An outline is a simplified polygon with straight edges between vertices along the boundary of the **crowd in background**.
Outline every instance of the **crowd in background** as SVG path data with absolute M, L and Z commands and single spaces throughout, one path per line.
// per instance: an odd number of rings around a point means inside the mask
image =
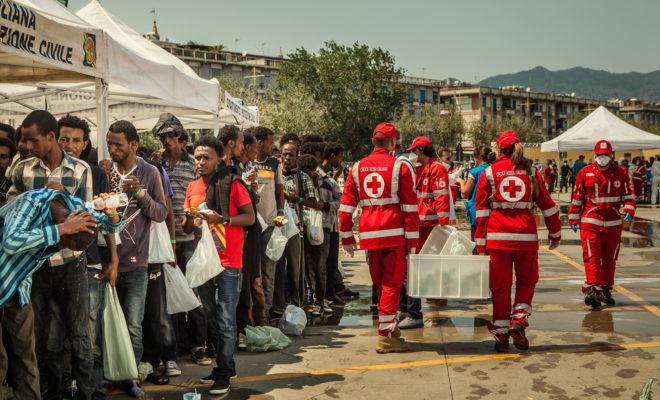
M 90 127 L 85 120 L 69 114 L 58 121 L 47 111 L 35 111 L 17 128 L 0 124 L 0 197 L 3 205 L 27 192 L 63 193 L 88 205 L 109 193 L 126 193 L 130 202 L 117 210 L 123 219 L 117 233 L 100 236 L 84 251 L 50 249 L 55 255 L 40 261 L 22 283 L 23 302 L 18 294 L 3 304 L 4 359 L 0 369 L 17 398 L 37 398 L 40 391 L 44 398 L 104 399 L 111 387 L 119 387 L 135 398 L 145 395 L 139 381 L 105 382 L 103 376 L 102 332 L 105 285 L 114 286 L 125 317 L 136 361 L 152 365 L 147 380 L 155 384 L 167 384 L 170 377 L 183 374 L 178 362 L 185 357 L 199 365 L 217 364 L 201 382 L 213 384 L 211 394 L 220 394 L 229 390 L 229 379 L 236 375 L 233 351 L 246 349 L 245 327 L 275 325 L 288 305 L 300 306 L 313 316 L 321 316 L 359 296 L 344 285 L 339 266 L 339 238 L 337 217 L 345 171 L 342 146 L 315 135 L 284 134 L 276 147 L 274 131 L 262 126 L 242 130 L 232 124 L 222 128 L 217 136 L 207 135 L 190 144 L 189 135 L 175 116 L 164 113 L 153 130 L 163 147 L 153 153 L 142 147 L 136 127 L 126 120 L 112 123 L 106 136 L 110 158 L 98 161 L 90 139 Z M 224 271 L 194 290 L 202 306 L 183 314 L 167 314 L 163 263 L 151 261 L 158 258 L 150 244 L 152 223 L 166 226 L 176 265 L 184 272 L 199 240 L 202 220 L 209 224 Z M 284 224 L 285 209 L 295 213 L 300 233 L 288 239 L 283 256 L 276 263 L 264 253 L 275 228 Z M 305 210 L 316 210 L 322 214 L 323 241 L 311 244 L 306 234 Z M 19 318 L 6 318 L 9 309 L 22 313 Z M 37 350 L 35 359 L 25 355 L 31 345 Z M 20 353 L 21 367 L 16 365 Z

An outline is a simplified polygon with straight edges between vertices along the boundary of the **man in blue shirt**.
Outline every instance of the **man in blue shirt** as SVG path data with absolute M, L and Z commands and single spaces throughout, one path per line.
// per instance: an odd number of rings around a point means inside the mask
M 41 397 L 35 349 L 34 314 L 30 305 L 31 275 L 53 255 L 62 249 L 77 251 L 85 250 L 96 238 L 97 228 L 106 233 L 110 233 L 118 228 L 119 218 L 115 210 L 108 210 L 103 214 L 87 209 L 81 200 L 60 191 L 49 189 L 41 189 L 22 193 L 0 210 L 0 321 L 0 336 L 3 340 L 0 350 L 0 382 L 10 373 L 15 399 L 33 399 Z M 12 363 L 9 367 L 8 358 L 12 358 Z
M 583 168 L 587 165 L 584 161 L 584 155 L 580 155 L 578 160 L 576 160 L 572 167 L 573 173 L 571 181 L 571 189 L 573 190 L 574 185 L 575 181 L 575 177 L 577 177 L 579 172 Z

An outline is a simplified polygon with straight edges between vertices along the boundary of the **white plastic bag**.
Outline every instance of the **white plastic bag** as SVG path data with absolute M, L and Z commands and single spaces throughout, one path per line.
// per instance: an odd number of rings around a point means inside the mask
M 126 321 L 117 294 L 116 289 L 110 285 L 106 285 L 105 290 L 105 307 L 103 313 L 103 350 L 104 376 L 106 380 L 113 381 L 117 381 L 134 380 L 138 378 L 138 371 L 134 353 Z
M 293 305 L 288 305 L 285 310 L 284 313 L 279 322 L 279 328 L 284 334 L 289 335 L 293 335 L 297 336 L 302 335 L 304 329 L 307 323 L 307 319 L 305 311 L 302 309 Z
M 152 264 L 167 263 L 171 263 L 175 261 L 175 255 L 172 246 L 171 238 L 169 232 L 169 230 L 165 221 L 159 222 L 157 223 L 152 221 L 150 228 L 149 251 L 148 263 Z
M 282 232 L 282 228 L 275 226 L 265 250 L 265 255 L 273 261 L 278 261 L 282 256 L 286 246 L 288 240 Z
M 183 273 L 180 269 L 169 264 L 164 264 L 162 268 L 165 282 L 167 313 L 172 314 L 186 312 L 198 308 L 201 304 L 190 287 Z
M 220 258 L 211 232 L 206 221 L 202 221 L 201 233 L 201 237 L 194 252 L 186 265 L 186 277 L 190 287 L 193 288 L 200 286 L 214 277 L 225 269 L 221 265 Z
M 307 233 L 307 237 L 311 245 L 317 246 L 322 244 L 324 240 L 323 225 L 322 212 L 317 210 L 309 209 L 305 209 L 303 217 Z
M 286 238 L 289 239 L 299 234 L 298 222 L 297 214 L 294 209 L 287 204 L 285 204 L 284 211 L 284 216 L 287 221 L 282 228 L 283 233 Z

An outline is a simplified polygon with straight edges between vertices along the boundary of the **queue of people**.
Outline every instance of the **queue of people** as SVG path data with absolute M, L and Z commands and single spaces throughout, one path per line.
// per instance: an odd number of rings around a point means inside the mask
M 378 316 L 377 353 L 403 352 L 410 349 L 400 330 L 423 328 L 422 301 L 405 294 L 406 256 L 420 250 L 435 226 L 456 224 L 455 202 L 462 194 L 477 253 L 489 256 L 493 311 L 489 329 L 495 338 L 495 352 L 508 352 L 510 339 L 519 351 L 530 347 L 526 336 L 538 274 L 539 239 L 534 214 L 537 209 L 544 218 L 551 251 L 561 240 L 560 210 L 551 197 L 545 171 L 523 156 L 523 147 L 515 131 L 502 132 L 492 149 L 483 145 L 474 150 L 475 166 L 467 171 L 452 162 L 449 150 L 438 154 L 430 138 L 418 136 L 404 154 L 395 158 L 399 135 L 393 123 L 380 123 L 372 133 L 373 152 L 347 169 L 343 168 L 344 148 L 315 135 L 283 134 L 276 151 L 273 131 L 261 125 L 243 130 L 231 125 L 223 127 L 217 136 L 203 136 L 190 146 L 188 134 L 175 115 L 163 114 L 153 130 L 163 147 L 150 155 L 142 148 L 136 127 L 126 120 L 112 123 L 106 136 L 110 159 L 95 162 L 87 122 L 69 114 L 58 121 L 48 111 L 33 111 L 16 131 L 0 125 L 0 184 L 4 207 L 0 209 L 1 232 L 0 295 L 2 339 L 0 378 L 7 378 L 17 399 L 61 398 L 75 380 L 75 399 L 105 399 L 109 388 L 119 387 L 135 398 L 145 395 L 139 381 L 104 382 L 102 345 L 104 288 L 114 286 L 123 311 L 135 360 L 152 366 L 147 380 L 158 386 L 183 373 L 177 362 L 186 354 L 196 365 L 213 366 L 200 382 L 210 384 L 210 395 L 228 393 L 231 378 L 237 375 L 234 351 L 246 348 L 245 327 L 267 325 L 279 319 L 288 305 L 304 308 L 311 316 L 321 316 L 359 296 L 345 286 L 339 268 L 339 246 L 351 257 L 358 248 L 366 250 Z M 621 206 L 627 222 L 634 217 L 636 187 L 626 171 L 614 164 L 612 146 L 603 140 L 595 145 L 595 163 L 560 168 L 562 188 L 575 176 L 569 219 L 571 229 L 580 230 L 586 274 L 583 292 L 588 306 L 615 305 L 611 295 L 622 227 Z M 166 263 L 185 270 L 199 243 L 202 225 L 207 224 L 224 271 L 193 289 L 200 306 L 182 314 L 168 315 L 163 268 Z M 278 261 L 272 259 L 267 250 L 272 235 L 286 223 L 286 218 L 296 218 L 300 233 L 289 238 Z M 152 227 L 165 229 L 172 255 L 171 262 L 154 262 Z M 313 228 L 322 233 L 322 239 L 305 234 Z M 516 277 L 515 298 L 510 298 L 514 272 Z M 317 226 L 310 226 L 313 212 L 319 216 Z M 124 193 L 126 202 L 109 201 Z M 354 225 L 359 210 L 359 227 Z
M 218 136 L 203 136 L 190 146 L 188 134 L 175 115 L 163 114 L 151 133 L 159 138 L 163 148 L 150 154 L 141 145 L 136 127 L 126 120 L 112 123 L 106 136 L 110 159 L 97 161 L 91 145 L 89 124 L 70 114 L 58 120 L 48 112 L 39 110 L 29 114 L 16 131 L 10 126 L 0 125 L 0 170 L 2 237 L 1 296 L 3 344 L 0 354 L 0 379 L 7 379 L 16 399 L 54 398 L 103 399 L 111 388 L 120 388 L 133 397 L 145 396 L 139 381 L 104 382 L 102 345 L 104 290 L 108 284 L 117 292 L 136 362 L 152 366 L 146 380 L 158 386 L 183 373 L 177 362 L 184 356 L 201 366 L 215 365 L 201 382 L 211 384 L 210 394 L 228 393 L 231 378 L 237 374 L 233 351 L 246 348 L 245 327 L 275 324 L 288 304 L 304 308 L 317 317 L 360 296 L 344 286 L 339 266 L 338 210 L 341 193 L 337 180 L 342 174 L 343 147 L 316 137 L 282 136 L 282 157 L 273 157 L 274 132 L 264 126 L 242 130 L 232 125 L 223 127 Z M 210 227 L 224 271 L 193 290 L 201 305 L 183 314 L 167 314 L 163 267 L 160 256 L 153 254 L 154 227 L 163 228 L 169 237 L 165 247 L 171 247 L 172 263 L 183 271 L 196 249 L 203 222 Z M 290 238 L 283 258 L 276 262 L 264 255 L 273 228 L 281 226 L 286 208 L 295 210 L 301 233 Z M 323 213 L 323 243 L 308 243 L 305 234 L 304 212 L 309 208 Z M 101 200 L 116 197 L 125 193 L 126 202 L 109 206 Z

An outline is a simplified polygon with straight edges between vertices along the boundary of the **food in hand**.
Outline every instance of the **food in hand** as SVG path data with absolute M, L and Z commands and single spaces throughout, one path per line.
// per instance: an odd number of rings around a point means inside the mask
M 119 208 L 124 207 L 129 203 L 127 195 L 124 193 L 103 193 L 93 200 L 94 209 L 98 210 L 115 209 Z
M 285 225 L 287 222 L 288 224 L 288 219 L 282 216 L 278 216 L 274 218 L 273 217 L 273 221 L 278 225 Z

